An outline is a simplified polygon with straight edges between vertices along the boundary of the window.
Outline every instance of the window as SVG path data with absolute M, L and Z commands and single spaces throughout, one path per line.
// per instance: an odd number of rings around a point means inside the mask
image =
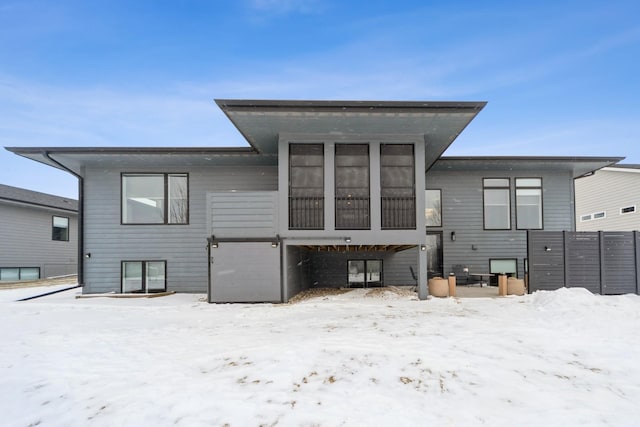
M 586 214 L 588 215 L 583 215 L 580 217 L 580 221 L 583 222 L 592 220 L 592 214 Z
M 602 211 L 601 212 L 597 212 L 593 214 L 593 219 L 602 219 L 606 217 L 606 212 Z
M 143 293 L 162 292 L 166 290 L 166 261 L 122 261 L 121 266 L 121 276 L 122 280 L 121 285 L 122 293 Z
M 289 229 L 320 230 L 324 229 L 324 144 L 290 144 L 289 149 Z
M 0 269 L 0 281 L 9 281 L 32 280 L 36 280 L 40 278 L 40 267 L 4 267 Z
M 336 144 L 335 150 L 335 229 L 370 229 L 370 193 L 369 144 Z
M 65 217 L 53 216 L 52 221 L 52 240 L 57 241 L 69 241 L 69 218 Z
M 511 229 L 510 216 L 510 182 L 509 178 L 485 178 L 483 181 L 484 219 L 484 229 Z
M 374 260 L 348 260 L 348 280 L 349 286 L 361 287 L 376 286 L 382 286 L 382 260 Z
M 380 184 L 382 213 L 381 218 L 381 229 L 416 229 L 415 180 L 414 149 L 413 144 L 380 144 Z
M 163 174 L 122 174 L 122 224 L 188 224 L 188 174 Z
M 620 214 L 624 214 L 635 213 L 636 211 L 636 206 L 634 205 L 632 206 L 624 207 L 620 209 Z
M 516 192 L 516 229 L 543 229 L 542 189 L 542 178 L 515 178 Z
M 490 267 L 490 273 L 495 275 L 491 279 L 491 284 L 498 284 L 498 275 L 505 274 L 510 277 L 517 277 L 517 259 L 489 259 Z
M 427 227 L 442 227 L 442 217 L 441 194 L 441 190 L 426 190 L 425 194 L 426 206 L 425 210 L 426 224 Z

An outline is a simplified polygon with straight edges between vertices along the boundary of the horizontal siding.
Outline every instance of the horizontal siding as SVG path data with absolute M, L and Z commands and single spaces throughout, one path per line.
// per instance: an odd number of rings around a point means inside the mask
M 568 172 L 523 173 L 468 170 L 469 171 L 431 171 L 426 175 L 427 189 L 442 189 L 442 227 L 432 229 L 443 231 L 443 264 L 445 276 L 451 271 L 452 265 L 459 264 L 467 266 L 471 272 L 482 273 L 489 273 L 489 260 L 493 258 L 516 258 L 518 265 L 518 277 L 524 277 L 524 260 L 527 256 L 526 230 L 516 230 L 516 218 L 515 177 L 541 177 L 543 181 L 543 229 L 556 231 L 573 230 L 573 217 L 572 178 Z M 511 230 L 484 230 L 483 217 L 483 178 L 497 178 L 506 177 L 511 178 Z M 451 241 L 451 232 L 455 232 L 457 240 Z
M 590 177 L 580 178 L 575 181 L 576 203 L 576 228 L 580 231 L 627 231 L 640 230 L 640 173 L 600 170 Z M 581 222 L 579 217 L 601 211 L 607 212 L 605 218 Z M 620 214 L 620 208 L 636 205 L 636 212 L 631 214 Z
M 209 193 L 207 197 L 210 217 L 210 234 L 220 237 L 271 237 L 277 235 L 277 192 L 259 191 L 261 192 L 223 192 Z
M 43 208 L 23 206 L 0 202 L 0 237 L 0 267 L 40 267 L 41 278 L 76 273 L 77 269 L 77 213 L 60 211 Z M 52 217 L 54 216 L 69 217 L 69 241 L 52 241 Z
M 277 190 L 277 167 L 260 167 L 242 167 L 178 168 L 164 172 L 189 173 L 189 225 L 121 225 L 120 172 L 158 172 L 155 168 L 130 170 L 108 170 L 88 168 L 85 172 L 85 251 L 92 254 L 91 258 L 85 260 L 85 293 L 120 291 L 120 261 L 125 260 L 167 260 L 167 290 L 186 292 L 207 292 L 208 267 L 206 238 L 208 234 L 207 215 L 207 193 L 233 191 L 264 191 L 271 192 Z

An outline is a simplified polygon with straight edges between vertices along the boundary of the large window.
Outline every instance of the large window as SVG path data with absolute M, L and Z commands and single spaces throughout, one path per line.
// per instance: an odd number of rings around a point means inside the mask
M 370 229 L 370 187 L 369 144 L 337 144 L 335 148 L 335 229 Z
M 166 290 L 166 261 L 122 261 L 121 268 L 121 289 L 123 293 L 144 293 L 161 292 Z
M 52 240 L 57 241 L 69 241 L 69 218 L 65 217 L 53 216 L 52 219 Z
M 509 178 L 484 178 L 483 183 L 484 213 L 484 228 L 490 230 L 511 229 L 510 214 L 510 182 Z
M 426 190 L 425 194 L 426 204 L 425 212 L 426 222 L 427 227 L 442 227 L 442 211 L 441 190 Z
M 0 281 L 9 281 L 32 280 L 36 280 L 40 278 L 40 267 L 0 267 Z
M 289 229 L 324 230 L 324 144 L 290 144 L 289 149 Z
M 122 224 L 188 224 L 188 174 L 163 174 L 122 174 Z
M 543 224 L 542 186 L 542 178 L 515 178 L 516 190 L 516 207 L 517 229 L 543 229 Z
M 415 184 L 415 170 L 413 144 L 381 144 L 380 149 L 381 200 L 382 210 L 381 225 L 382 229 L 415 229 L 416 223 Z

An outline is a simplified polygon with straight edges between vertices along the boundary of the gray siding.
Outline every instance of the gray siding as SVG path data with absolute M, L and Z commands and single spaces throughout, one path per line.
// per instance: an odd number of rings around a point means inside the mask
M 287 270 L 286 271 L 288 287 L 287 291 L 283 298 L 285 302 L 303 290 L 310 288 L 312 286 L 311 277 L 311 263 L 308 251 L 302 248 L 294 246 L 286 246 L 286 259 Z
M 418 253 L 417 248 L 396 252 L 313 252 L 309 253 L 311 265 L 312 287 L 340 287 L 348 285 L 347 268 L 348 260 L 365 260 L 374 259 L 383 261 L 383 285 L 417 285 L 411 274 L 410 267 L 417 273 Z
M 443 230 L 443 259 L 444 275 L 448 274 L 454 264 L 468 265 L 470 272 L 489 273 L 489 260 L 493 258 L 518 258 L 518 277 L 524 277 L 524 260 L 527 256 L 526 230 L 516 230 L 515 177 L 541 177 L 543 181 L 543 222 L 544 230 L 560 231 L 565 230 L 573 231 L 573 180 L 569 172 L 547 172 L 538 174 L 530 172 L 512 172 L 484 170 L 459 170 L 450 172 L 444 171 L 431 171 L 426 174 L 426 189 L 442 189 L 442 219 L 443 227 L 433 227 L 434 231 Z M 511 178 L 511 230 L 484 230 L 483 215 L 483 178 L 497 178 L 506 177 Z M 455 230 L 456 240 L 452 241 L 450 235 Z
M 604 169 L 596 172 L 593 176 L 577 179 L 575 183 L 576 201 L 576 226 L 578 231 L 597 231 L 601 230 L 612 231 L 627 231 L 640 230 L 640 170 L 634 169 L 620 171 Z M 605 218 L 581 222 L 580 218 L 584 215 L 592 214 L 597 212 L 605 212 Z M 620 208 L 636 205 L 636 213 L 620 214 Z
M 105 170 L 101 168 L 89 168 L 85 170 L 85 252 L 91 252 L 91 258 L 85 260 L 85 293 L 120 291 L 120 261 L 125 260 L 167 260 L 167 289 L 184 292 L 207 292 L 208 278 L 207 246 L 206 239 L 208 235 L 207 214 L 207 193 L 229 191 L 277 191 L 277 167 L 238 167 L 179 168 L 160 172 L 189 173 L 189 225 L 121 225 L 121 186 L 120 177 L 122 172 L 159 172 L 153 168 L 129 170 Z
M 256 192 L 224 192 L 208 193 L 207 198 L 208 213 L 210 213 L 209 232 L 219 237 L 274 237 L 277 233 L 277 192 L 260 191 Z
M 39 267 L 41 278 L 71 274 L 75 274 L 77 270 L 77 213 L 5 202 L 0 201 L 0 237 L 0 267 Z M 69 241 L 52 241 L 52 217 L 54 216 L 69 217 Z

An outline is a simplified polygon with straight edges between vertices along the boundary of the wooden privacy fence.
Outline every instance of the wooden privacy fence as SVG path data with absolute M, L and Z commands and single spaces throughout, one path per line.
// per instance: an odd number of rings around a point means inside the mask
M 639 231 L 625 232 L 600 231 L 596 232 L 539 231 L 531 230 L 527 232 L 528 256 L 528 270 L 529 292 L 540 290 L 553 290 L 563 287 L 583 287 L 594 293 L 606 295 L 632 293 L 640 293 L 640 235 Z

